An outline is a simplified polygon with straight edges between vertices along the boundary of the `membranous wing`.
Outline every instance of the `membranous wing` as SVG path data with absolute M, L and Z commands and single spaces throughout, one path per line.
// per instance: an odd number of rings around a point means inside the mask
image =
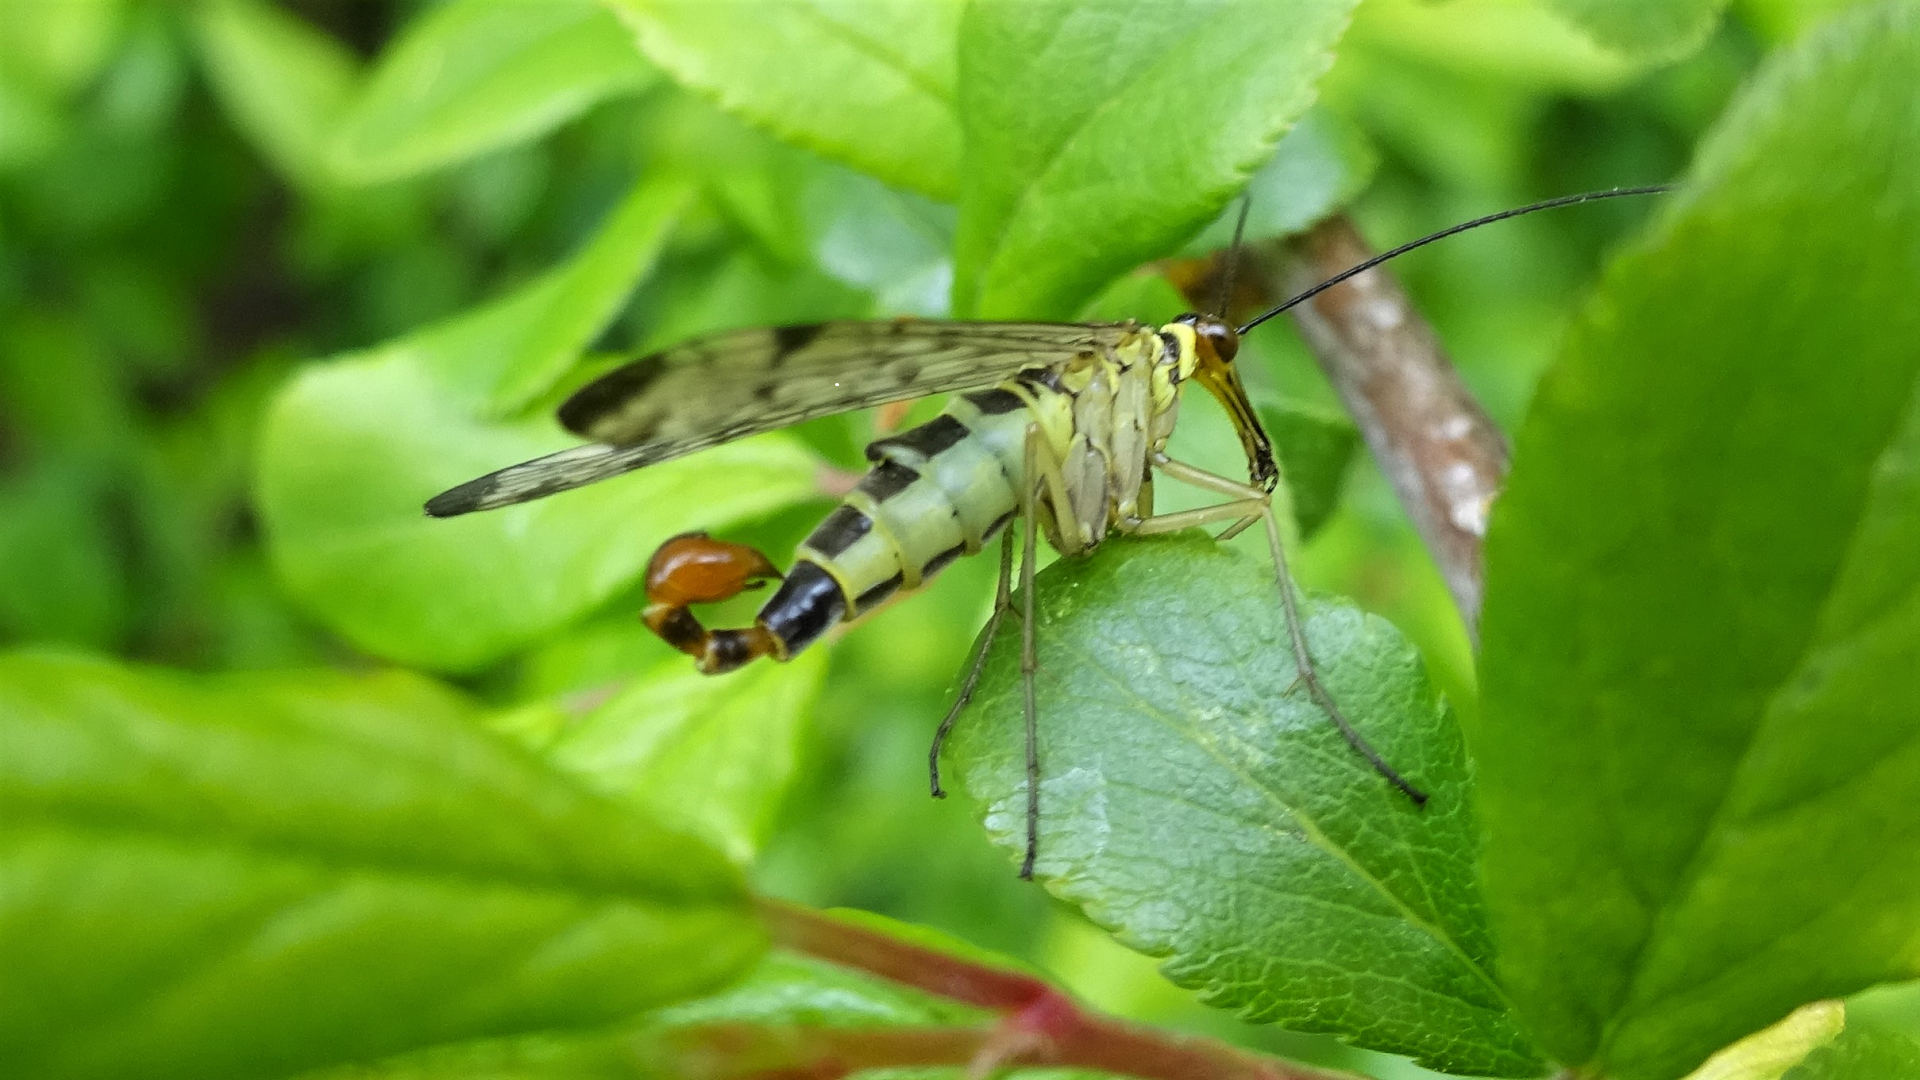
M 933 394 L 992 385 L 1026 368 L 1050 366 L 1080 354 L 1110 349 L 1136 328 L 1130 323 L 1086 324 L 900 320 L 836 322 L 736 331 L 704 337 L 624 364 L 577 391 L 558 411 L 561 424 L 595 443 L 509 467 L 444 492 L 426 504 L 429 514 L 445 517 L 531 500 L 726 442 L 820 416 Z

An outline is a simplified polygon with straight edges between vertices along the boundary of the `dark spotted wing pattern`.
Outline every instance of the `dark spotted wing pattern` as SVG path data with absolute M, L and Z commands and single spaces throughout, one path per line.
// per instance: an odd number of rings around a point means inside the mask
M 1083 353 L 1110 350 L 1138 328 L 1132 323 L 1090 324 L 971 322 L 903 319 L 827 323 L 736 331 L 709 336 L 632 361 L 585 386 L 563 404 L 558 414 L 563 425 L 595 443 L 506 468 L 442 493 L 427 504 L 428 513 L 444 517 L 523 502 L 751 435 L 816 417 L 930 394 L 988 386 L 1029 367 L 1049 367 Z
M 502 469 L 441 492 L 426 503 L 426 512 L 433 517 L 448 517 L 524 502 L 619 475 L 655 460 L 646 453 L 647 447 L 616 447 L 594 444 L 568 449 Z
M 1132 327 L 1128 324 L 977 323 L 905 319 L 867 322 L 841 322 L 739 331 L 701 339 L 628 363 L 582 389 L 562 406 L 559 419 L 572 431 L 600 443 L 625 446 L 656 444 L 662 448 L 661 459 L 818 416 L 939 392 L 990 385 L 1026 367 L 1050 365 L 1079 353 L 1111 347 Z

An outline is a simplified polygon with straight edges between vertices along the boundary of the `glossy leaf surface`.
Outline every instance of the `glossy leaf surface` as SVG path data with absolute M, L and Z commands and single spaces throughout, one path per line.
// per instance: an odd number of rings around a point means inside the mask
M 682 83 L 702 91 L 722 107 L 784 139 L 865 171 L 891 184 L 944 200 L 955 197 L 961 140 L 955 117 L 955 34 L 963 5 L 956 0 L 804 0 L 751 7 L 658 0 L 607 0 L 630 25 L 647 55 Z
M 542 134 L 610 95 L 633 92 L 656 77 L 613 16 L 592 0 L 451 0 L 414 23 L 377 63 L 334 146 L 334 164 L 345 175 L 364 182 L 414 175 Z
M 777 437 L 736 444 L 529 504 L 448 520 L 428 519 L 420 507 L 434 493 L 492 470 L 579 443 L 546 415 L 494 419 L 500 403 L 543 391 L 599 330 L 647 267 L 684 199 L 684 190 L 670 182 L 642 183 L 574 260 L 487 306 L 372 351 L 307 369 L 279 395 L 263 435 L 258 492 L 277 570 L 302 603 L 336 630 L 374 654 L 442 670 L 471 670 L 602 604 L 637 578 L 658 542 L 695 527 L 714 527 L 782 506 L 810 492 L 814 466 L 793 443 Z
M 293 183 L 312 189 L 325 189 L 334 180 L 328 155 L 336 127 L 359 83 L 358 65 L 345 46 L 278 7 L 255 0 L 215 0 L 198 8 L 196 26 L 202 59 L 226 109 L 254 145 Z
M 1842 20 L 1775 61 L 1722 121 L 1682 194 L 1650 237 L 1616 263 L 1542 386 L 1515 448 L 1515 469 L 1491 525 L 1482 660 L 1484 722 L 1474 740 L 1488 825 L 1487 884 L 1507 984 L 1552 1054 L 1625 1080 L 1667 1078 L 1803 1003 L 1914 975 L 1920 864 L 1902 854 L 1920 829 L 1920 644 L 1920 310 L 1908 301 L 1920 273 L 1920 105 L 1909 74 L 1920 61 L 1920 11 L 1897 5 Z
M 1439 1068 L 1475 1075 L 1530 1076 L 1539 1068 L 1491 975 L 1491 951 L 1473 873 L 1476 840 L 1466 759 L 1450 711 L 1433 691 L 1412 648 L 1383 621 L 1319 599 L 1305 606 L 1308 638 L 1330 692 L 1383 755 L 1431 796 L 1423 810 L 1393 788 L 1345 743 L 1331 721 L 1296 688 L 1273 571 L 1194 534 L 1151 540 L 1112 540 L 1089 558 L 1058 562 L 1036 579 L 1041 828 L 1036 878 L 1137 950 L 1162 958 L 1168 978 L 1249 1019 L 1339 1035 L 1361 1046 L 1410 1055 Z M 988 831 L 1015 855 L 1024 848 L 1024 786 L 1019 620 L 1004 621 L 974 702 L 960 720 L 952 750 L 970 792 L 988 805 Z
M 1169 2 L 1117 6 L 991 3 L 971 5 L 961 23 L 959 111 L 967 166 L 960 189 L 954 312 L 986 318 L 1062 317 L 1117 275 L 1176 246 L 1210 220 L 1264 161 L 1290 125 L 1307 109 L 1353 6 L 1350 0 L 1311 0 L 1299 3 Z
M 805 721 L 825 675 L 825 649 L 805 653 L 788 664 L 764 663 L 722 679 L 701 674 L 689 658 L 677 656 L 612 689 L 610 697 L 576 717 L 569 717 L 543 750 L 556 765 L 611 796 L 636 803 L 661 820 L 681 822 L 742 864 L 748 863 L 766 839 L 798 761 Z
M 453 1039 L 610 1021 L 712 988 L 752 962 L 761 940 L 736 873 L 713 848 L 584 789 L 517 748 L 478 732 L 468 705 L 416 675 L 277 674 L 200 680 L 56 653 L 0 656 L 0 803 L 10 824 L 0 848 L 0 956 L 11 992 L 0 997 L 0 1053 L 21 1076 L 272 1076 Z

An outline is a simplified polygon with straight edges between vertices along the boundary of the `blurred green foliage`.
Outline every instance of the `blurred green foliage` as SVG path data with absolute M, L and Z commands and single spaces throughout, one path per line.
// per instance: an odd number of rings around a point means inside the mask
M 405 1050 L 390 1075 L 605 1076 L 613 1049 L 686 1019 L 636 1012 L 725 982 L 757 955 L 735 865 L 763 892 L 919 921 L 1038 964 L 1089 1002 L 1133 1017 L 1388 1078 L 1426 1075 L 1405 1060 L 1230 1017 L 1214 1003 L 1454 1068 L 1525 1075 L 1539 1056 L 1664 1077 L 1809 997 L 1912 976 L 1911 856 L 1875 846 L 1911 823 L 1911 681 L 1912 443 L 1913 240 L 1913 15 L 1814 30 L 1849 1 L 1349 0 L 1054 5 L 954 0 L 696 4 L 651 0 L 21 0 L 0 5 L 0 643 L 0 844 L 0 1018 L 0 1054 L 35 1076 L 273 1076 Z M 1393 736 L 1468 813 L 1459 716 L 1495 837 L 1485 900 L 1471 878 L 1481 832 L 1440 813 L 1381 839 L 1405 806 L 1291 782 L 1289 767 L 1328 755 L 1329 731 L 1273 717 L 1231 754 L 1192 734 L 1102 742 L 1116 710 L 1050 702 L 1059 748 L 1153 778 L 1177 752 L 1209 760 L 1217 803 L 1169 801 L 1199 876 L 1224 845 L 1248 860 L 1188 899 L 1232 918 L 1169 927 L 1154 884 L 1074 812 L 1060 818 L 1061 900 L 1012 878 L 1018 830 L 1006 653 L 955 745 L 978 805 L 927 799 L 924 750 L 992 595 L 992 558 L 973 559 L 804 662 L 705 681 L 636 625 L 634 579 L 660 538 L 701 527 L 783 551 L 807 532 L 875 429 L 872 416 L 831 417 L 510 513 L 432 523 L 417 508 L 434 490 L 570 442 L 548 418 L 555 401 L 623 354 L 725 327 L 902 313 L 1167 318 L 1178 298 L 1136 264 L 1223 243 L 1227 201 L 1250 185 L 1253 236 L 1288 235 L 1343 207 L 1382 246 L 1529 198 L 1680 176 L 1718 123 L 1699 181 L 1573 323 L 1608 251 L 1648 210 L 1612 203 L 1465 235 L 1395 266 L 1483 404 L 1520 442 L 1519 472 L 1493 552 L 1486 683 L 1438 576 L 1299 339 L 1277 322 L 1249 341 L 1242 366 L 1286 456 L 1303 583 L 1357 603 L 1318 602 L 1333 670 L 1410 718 Z M 1163 541 L 1051 573 L 1090 589 L 1048 609 L 1049 648 L 1105 639 L 1206 585 L 1256 602 L 1265 574 L 1189 541 Z M 876 1023 L 934 1022 L 943 1007 L 775 954 L 720 997 L 681 1007 L 729 1018 L 829 998 Z M 1915 1076 L 1916 1011 L 1895 994 L 1793 1075 L 1826 1078 Z M 1219 693 L 1285 697 L 1281 674 L 1219 653 L 1181 659 L 1172 702 L 1137 697 L 1138 715 L 1214 716 Z M 1282 956 L 1295 936 L 1347 946 L 1314 980 L 1251 974 L 1221 959 L 1249 941 Z M 1175 444 L 1199 463 L 1236 471 L 1232 434 L 1198 402 Z M 1799 945 L 1679 1010 L 1667 1000 L 1780 937 Z M 1879 861 L 1857 906 L 1823 916 L 1821 883 Z M 1725 898 L 1799 876 L 1816 882 L 1743 920 Z M 1611 876 L 1595 933 L 1567 933 L 1594 904 L 1563 885 L 1600 867 Z M 1316 821 L 1309 850 L 1247 855 L 1260 834 Z M 1732 119 L 1721 113 L 1772 53 L 1800 47 Z M 1578 626 L 1591 652 L 1542 658 L 1542 626 Z M 1697 674 L 1724 694 L 1676 703 L 1651 691 Z M 1792 799 L 1832 789 L 1825 817 L 1768 818 Z M 1647 822 L 1645 850 L 1604 852 L 1618 820 Z M 1689 618 L 1647 636 L 1650 609 L 1684 595 Z M 1603 770 L 1590 823 L 1559 809 Z M 1205 816 L 1252 801 L 1242 835 Z M 1319 890 L 1268 895 L 1289 874 Z M 1394 965 L 1425 959 L 1395 995 Z M 1361 1002 L 1332 1016 L 1317 993 Z

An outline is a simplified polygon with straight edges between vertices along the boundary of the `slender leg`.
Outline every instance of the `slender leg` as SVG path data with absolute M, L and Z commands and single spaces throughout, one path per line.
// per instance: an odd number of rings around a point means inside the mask
M 1230 497 L 1234 500 L 1217 506 L 1147 518 L 1126 530 L 1138 535 L 1160 534 L 1219 521 L 1242 521 L 1257 515 L 1264 524 L 1276 572 L 1288 634 L 1300 680 L 1314 702 L 1329 715 L 1348 743 L 1384 777 L 1418 805 L 1423 805 L 1428 797 L 1388 764 L 1347 719 L 1319 680 L 1308 648 L 1279 529 L 1269 495 L 1257 487 L 1218 476 L 1156 452 L 1152 465 L 1173 478 Z M 1228 530 L 1228 536 L 1239 531 L 1243 526 L 1238 525 Z
M 1037 558 L 1037 524 L 1030 513 L 1023 517 L 1023 556 L 1021 565 L 1022 615 L 1022 645 L 1021 664 L 1023 688 L 1027 806 L 1026 821 L 1026 850 L 1019 873 L 1021 879 L 1030 881 L 1037 856 L 1040 776 L 1038 759 L 1036 677 L 1038 665 L 1034 635 L 1035 625 L 1035 598 L 1034 577 Z
M 1040 766 L 1038 752 L 1036 678 L 1038 666 L 1035 639 L 1035 578 L 1038 556 L 1038 510 L 1044 488 L 1064 555 L 1076 555 L 1085 551 L 1081 525 L 1073 511 L 1066 481 L 1060 465 L 1037 425 L 1028 425 L 1025 442 L 1025 480 L 1022 493 L 1023 550 L 1021 564 L 1022 674 L 1026 761 L 1026 849 L 1018 876 L 1030 881 L 1037 858 Z
M 941 786 L 939 760 L 944 743 L 960 713 L 969 702 L 974 692 L 999 625 L 1010 607 L 1011 573 L 1013 554 L 1013 527 L 1003 527 L 997 592 L 993 610 L 985 626 L 980 645 L 974 656 L 954 702 L 937 729 L 929 753 L 929 770 L 931 793 L 934 798 L 944 798 L 946 793 Z
M 1026 848 L 1019 872 L 1021 880 L 1030 880 L 1037 857 L 1039 801 L 1039 772 L 1037 738 L 1037 707 L 1036 688 L 1037 656 L 1034 638 L 1035 614 L 1035 578 L 1037 557 L 1037 509 L 1041 444 L 1037 427 L 1029 427 L 1025 444 L 1026 482 L 1023 493 L 1026 504 L 1022 514 L 1023 543 L 1021 567 L 1022 625 L 1021 669 L 1022 673 L 1027 806 L 1026 811 Z M 1066 501 L 1056 498 L 1056 504 Z
M 1223 542 L 1231 539 L 1238 535 L 1247 528 L 1259 521 L 1259 516 L 1251 516 L 1240 519 L 1227 529 L 1217 535 L 1216 540 Z
M 1191 528 L 1209 526 L 1250 513 L 1256 515 L 1254 520 L 1259 520 L 1258 513 L 1260 504 L 1258 500 L 1246 499 L 1196 509 L 1159 514 L 1136 522 L 1123 530 L 1131 535 L 1148 536 L 1169 534 Z

